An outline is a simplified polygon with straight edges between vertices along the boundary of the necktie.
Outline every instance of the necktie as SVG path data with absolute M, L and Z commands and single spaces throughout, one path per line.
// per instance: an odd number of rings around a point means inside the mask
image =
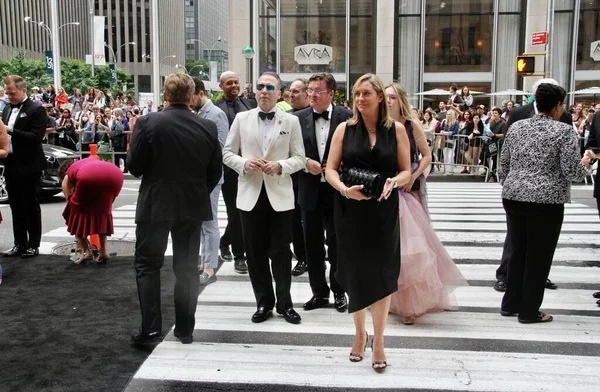
M 271 120 L 274 118 L 275 114 L 275 112 L 270 112 L 268 113 L 264 112 L 260 112 L 258 113 L 261 120 Z
M 23 102 L 21 102 L 17 104 L 10 104 L 11 109 L 20 108 L 23 104 Z
M 321 112 L 323 113 L 318 113 L 313 111 L 313 118 L 315 121 L 319 119 L 320 118 L 322 118 L 327 121 L 329 120 L 329 112 L 327 111 Z

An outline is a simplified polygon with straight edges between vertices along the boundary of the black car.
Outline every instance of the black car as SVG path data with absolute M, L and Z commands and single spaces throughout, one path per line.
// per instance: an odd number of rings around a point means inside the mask
M 59 146 L 44 144 L 42 144 L 47 164 L 47 168 L 42 173 L 41 179 L 40 196 L 42 198 L 46 198 L 51 197 L 63 191 L 62 190 L 57 171 L 60 164 L 65 160 L 69 159 L 76 160 L 80 159 L 79 154 L 75 151 L 70 150 Z M 0 163 L 0 203 L 6 203 L 8 199 L 4 175 L 4 166 Z

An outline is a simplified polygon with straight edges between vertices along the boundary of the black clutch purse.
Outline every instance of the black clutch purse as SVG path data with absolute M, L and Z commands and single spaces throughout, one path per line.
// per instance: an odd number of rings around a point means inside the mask
M 383 191 L 385 180 L 381 174 L 375 171 L 358 168 L 351 168 L 344 171 L 343 176 L 343 181 L 346 186 L 362 185 L 364 188 L 360 190 L 366 197 L 378 198 Z

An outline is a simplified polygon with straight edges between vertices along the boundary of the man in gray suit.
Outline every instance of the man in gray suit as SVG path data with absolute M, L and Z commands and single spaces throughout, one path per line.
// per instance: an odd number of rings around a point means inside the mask
M 218 266 L 218 254 L 219 250 L 220 234 L 218 222 L 218 202 L 222 184 L 223 184 L 223 176 L 210 194 L 211 205 L 213 216 L 213 220 L 203 222 L 201 232 L 201 262 L 199 283 L 203 286 L 215 282 L 217 278 L 215 271 Z M 219 142 L 222 148 L 226 141 L 229 130 L 229 125 L 227 115 L 206 96 L 206 90 L 203 81 L 198 78 L 194 77 L 195 91 L 191 104 L 192 109 L 196 111 L 201 118 L 214 122 L 217 127 Z

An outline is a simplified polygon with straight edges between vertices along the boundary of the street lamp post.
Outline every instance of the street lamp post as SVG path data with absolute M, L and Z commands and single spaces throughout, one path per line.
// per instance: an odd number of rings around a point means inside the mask
M 251 62 L 255 55 L 255 51 L 252 47 L 248 46 L 242 50 L 242 55 L 246 58 L 247 62 L 247 78 L 249 82 L 249 91 L 251 92 L 253 88 L 252 83 L 253 83 L 252 78 L 252 71 Z
M 176 64 L 175 67 L 177 68 L 179 68 L 183 69 L 186 74 L 190 74 L 189 73 L 187 69 L 184 65 L 180 64 Z
M 57 25 L 57 10 L 55 7 L 55 0 L 52 1 L 52 28 L 42 21 L 34 21 L 31 17 L 27 16 L 23 19 L 25 23 L 32 23 L 44 29 L 50 37 L 52 42 L 51 44 L 53 56 L 53 77 L 55 88 L 61 87 L 60 49 L 59 34 L 60 29 L 70 25 L 79 26 L 80 22 L 71 22 L 58 26 Z
M 117 61 L 115 52 L 113 48 L 105 42 L 104 45 L 109 49 L 111 53 L 113 58 L 113 62 L 115 70 L 115 85 L 118 85 L 117 72 Z M 135 42 L 128 42 L 124 44 L 123 44 L 118 47 L 118 51 L 119 50 L 125 46 L 130 45 L 135 45 Z

